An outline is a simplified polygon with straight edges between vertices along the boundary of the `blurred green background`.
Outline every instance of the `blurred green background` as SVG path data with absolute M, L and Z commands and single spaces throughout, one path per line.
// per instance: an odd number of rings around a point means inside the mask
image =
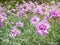
M 34 1 L 32 2 L 37 1 L 39 3 L 45 2 L 46 3 L 51 1 L 53 0 L 24 0 L 28 2 L 29 1 Z M 14 1 L 16 2 L 19 1 L 21 4 L 23 0 L 4 0 L 0 0 L 0 3 L 3 3 L 7 1 L 7 2 Z M 60 0 L 54 0 L 55 2 L 59 2 Z

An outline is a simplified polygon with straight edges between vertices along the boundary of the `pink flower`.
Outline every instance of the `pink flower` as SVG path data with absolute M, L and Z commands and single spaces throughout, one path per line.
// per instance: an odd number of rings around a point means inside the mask
M 11 12 L 10 10 L 7 11 L 9 15 Z
M 13 26 L 13 30 L 15 28 L 17 28 L 17 26 Z
M 7 16 L 6 13 L 2 13 L 0 16 L 0 17 L 1 22 L 5 22 L 3 21 L 7 20 Z
M 55 5 L 55 1 L 51 1 L 50 3 L 51 5 Z
M 39 21 L 40 20 L 38 16 L 33 16 L 30 20 L 31 24 L 37 24 Z
M 58 2 L 57 5 L 60 6 L 60 2 Z
M 57 16 L 59 12 L 57 10 L 53 10 L 53 8 L 50 13 L 51 15 L 52 16 L 57 17 Z
M 44 20 L 42 21 L 38 23 L 37 22 L 36 29 L 38 34 L 42 36 L 46 36 L 44 35 L 48 34 L 48 29 L 50 28 L 50 24 L 46 21 L 48 20 Z
M 48 15 L 44 17 L 44 19 L 48 20 L 53 17 L 50 15 Z
M 17 22 L 16 25 L 18 27 L 23 27 L 25 25 L 21 22 Z
M 29 12 L 31 9 L 30 5 L 29 7 L 28 5 L 25 10 L 27 12 Z
M 17 12 L 17 15 L 18 17 L 24 14 L 25 14 L 24 10 L 19 10 L 21 11 Z
M 20 30 L 17 30 L 17 28 L 13 28 L 13 30 L 11 30 L 10 35 L 13 39 L 14 38 L 18 35 L 22 33 L 21 32 Z
M 45 36 L 49 33 L 48 32 L 47 30 L 42 31 L 40 30 L 35 31 L 41 36 Z
M 20 4 L 16 3 L 16 7 L 20 6 L 18 5 Z
M 32 8 L 34 8 L 35 5 L 34 4 L 32 1 L 29 1 L 29 6 Z
M 43 11 L 41 6 L 38 5 L 33 11 L 34 13 L 44 15 L 44 11 Z
M 23 5 L 23 7 L 27 7 L 28 3 L 27 4 L 24 0 Z

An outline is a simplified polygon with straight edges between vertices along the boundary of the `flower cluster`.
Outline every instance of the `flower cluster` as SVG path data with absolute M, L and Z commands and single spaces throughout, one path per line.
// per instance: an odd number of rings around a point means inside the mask
M 6 21 L 7 19 L 7 14 L 2 10 L 5 8 L 0 7 L 0 26 L 2 26 L 2 23 Z
M 16 4 L 16 9 L 13 9 L 14 12 L 17 11 L 17 15 L 18 17 L 22 15 L 24 15 L 28 16 L 26 15 L 28 11 L 29 13 L 30 11 L 34 13 L 34 14 L 46 16 L 45 17 L 49 16 L 47 17 L 49 18 L 52 17 L 50 18 L 54 17 L 58 17 L 60 20 L 60 8 L 59 10 L 60 5 L 59 7 L 60 3 L 59 2 L 56 4 L 55 5 L 55 1 L 51 1 L 50 4 L 51 5 L 48 5 L 44 3 L 43 3 L 40 5 L 36 2 L 33 3 L 32 1 L 27 2 L 23 1 L 23 4 L 19 5 L 19 3 Z
M 13 28 L 10 33 L 11 33 L 10 36 L 10 37 L 14 38 L 18 35 L 21 34 L 21 31 L 16 28 Z
M 18 35 L 21 34 L 21 31 L 16 28 L 19 27 L 23 27 L 25 25 L 21 22 L 17 22 L 15 26 L 13 26 L 13 30 L 11 30 L 10 36 L 14 38 Z M 14 22 L 11 22 L 11 24 L 14 24 Z
M 40 19 L 39 18 L 38 16 L 35 16 L 30 19 L 31 24 L 35 24 L 34 25 L 38 23 Z
M 6 13 L 2 13 L 0 16 L 0 21 L 3 22 L 6 20 L 7 20 L 7 16 Z
M 16 25 L 16 27 L 23 27 L 25 25 L 21 22 L 17 22 Z
M 20 5 L 15 8 L 19 7 L 18 8 L 17 16 L 25 15 L 26 13 L 32 11 L 30 10 L 34 11 L 33 10 L 36 6 L 38 3 L 36 2 L 33 3 L 32 1 L 26 2 L 24 0 L 22 5 L 17 4 L 15 5 Z
M 37 33 L 41 35 L 42 36 L 46 36 L 47 33 L 48 35 L 48 29 L 50 28 L 50 24 L 46 21 L 48 20 L 44 20 L 44 21 L 39 22 L 36 26 Z
M 44 18 L 41 22 L 39 18 L 40 17 L 35 16 L 30 19 L 31 24 L 33 24 L 35 26 L 36 30 L 37 33 L 42 36 L 46 36 L 48 34 L 48 30 L 50 27 L 50 26 L 49 22 L 45 19 Z
M 34 9 L 33 12 L 39 14 L 44 15 L 44 11 L 42 6 L 41 5 L 37 5 Z

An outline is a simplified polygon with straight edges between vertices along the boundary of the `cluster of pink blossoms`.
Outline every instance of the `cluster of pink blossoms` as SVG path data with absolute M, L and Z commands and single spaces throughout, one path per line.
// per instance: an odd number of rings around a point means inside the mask
M 56 5 L 55 1 L 51 1 L 50 4 L 50 5 L 43 3 L 40 5 L 36 2 L 33 3 L 32 1 L 27 2 L 23 1 L 23 2 L 20 6 L 18 2 L 15 4 L 15 8 L 12 9 L 7 11 L 9 15 L 10 14 L 15 15 L 16 12 L 16 16 L 20 17 L 22 15 L 26 17 L 27 15 L 27 13 L 32 12 L 34 13 L 32 14 L 42 15 L 46 17 L 48 16 L 48 18 L 52 17 L 50 18 L 54 17 L 58 17 L 60 20 L 60 11 L 59 6 L 60 8 L 60 3 L 59 1 Z
M 6 21 L 7 19 L 7 14 L 3 12 L 3 8 L 1 6 L 0 8 L 0 26 L 2 26 L 2 23 Z
M 47 20 L 43 19 L 41 22 L 38 16 L 35 16 L 30 19 L 31 24 L 33 24 L 35 26 L 36 30 L 37 33 L 42 36 L 46 36 L 48 34 L 48 30 L 50 27 L 50 25 Z
M 40 21 L 40 18 L 37 16 L 33 16 L 30 20 L 31 23 L 35 25 L 36 24 Z
M 16 4 L 16 9 L 18 9 L 17 14 L 17 16 L 25 15 L 26 13 L 32 11 L 30 10 L 34 11 L 33 10 L 36 6 L 38 3 L 36 2 L 33 3 L 32 1 L 27 2 L 23 1 L 23 4 L 19 5 L 19 3 Z
M 30 22 L 32 24 L 35 26 L 37 34 L 42 35 L 40 36 L 45 36 L 50 32 L 48 31 L 51 26 L 50 25 L 48 21 L 48 19 L 55 17 L 58 17 L 60 20 L 60 7 L 59 9 L 60 5 L 60 3 L 59 1 L 56 5 L 55 1 L 50 2 L 50 5 L 48 5 L 44 3 L 43 2 L 40 6 L 37 2 L 34 2 L 34 3 L 30 1 L 28 2 L 23 1 L 23 4 L 19 5 L 19 3 L 16 3 L 16 8 L 11 10 L 13 11 L 12 15 L 13 13 L 13 16 L 15 11 L 16 13 L 17 11 L 16 15 L 19 17 L 22 15 L 27 16 L 27 13 L 31 12 L 29 11 L 34 12 L 32 13 L 36 15 L 40 15 L 44 16 L 44 19 L 42 20 L 37 16 L 35 16 L 31 17 Z M 21 22 L 17 22 L 15 26 L 14 25 L 15 29 L 12 30 L 14 31 L 11 31 L 11 32 L 12 37 L 16 37 L 16 36 L 21 33 L 19 33 L 20 31 L 18 33 L 18 29 L 17 31 L 15 30 L 17 27 L 23 27 L 25 25 Z M 11 12 L 12 11 L 8 10 L 8 13 L 11 14 Z M 13 34 L 12 32 L 16 33 L 17 34 Z
M 17 22 L 16 25 L 16 27 L 23 27 L 24 26 L 23 22 Z
M 20 6 L 19 3 L 16 3 L 16 5 L 15 9 L 12 9 L 13 12 L 16 12 L 16 14 L 18 17 L 22 15 L 26 17 L 27 15 L 27 13 L 32 12 L 34 13 L 32 14 L 42 15 L 49 19 L 50 18 L 54 17 L 58 17 L 60 20 L 60 11 L 59 6 L 60 8 L 60 3 L 59 1 L 56 5 L 55 1 L 51 1 L 50 4 L 50 5 L 43 3 L 40 5 L 36 2 L 33 3 L 32 1 L 27 2 L 23 1 L 23 2 Z M 10 12 L 12 11 L 8 10 L 9 15 L 10 14 L 14 14 L 13 15 L 15 14 Z
M 42 36 L 46 36 L 47 33 L 48 35 L 48 29 L 50 28 L 50 24 L 46 21 L 48 20 L 43 20 L 45 21 L 42 21 L 38 23 L 37 23 L 36 27 L 37 33 L 41 35 Z
M 21 34 L 21 31 L 16 28 L 13 28 L 10 33 L 10 37 L 14 38 L 18 35 Z
M 16 28 L 21 27 L 23 27 L 25 25 L 21 22 L 17 22 L 15 26 L 14 26 L 12 31 L 11 29 L 10 35 L 13 39 L 14 38 L 18 35 L 21 34 L 21 31 Z M 14 22 L 11 22 L 11 24 L 14 24 Z

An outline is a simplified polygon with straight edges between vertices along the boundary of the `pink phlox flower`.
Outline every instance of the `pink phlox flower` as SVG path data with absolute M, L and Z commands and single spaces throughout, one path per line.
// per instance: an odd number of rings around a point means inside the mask
M 24 25 L 24 23 L 22 22 L 17 22 L 16 25 L 18 27 L 23 27 Z
M 13 39 L 14 38 L 18 35 L 21 34 L 21 31 L 16 28 L 13 28 L 13 30 L 11 30 L 10 35 Z
M 34 25 L 38 23 L 40 20 L 41 19 L 37 16 L 33 16 L 30 20 L 31 24 L 35 24 Z
M 37 33 L 42 36 L 46 36 L 44 35 L 48 34 L 48 30 L 50 27 L 50 25 L 47 20 L 44 20 L 42 21 L 38 23 L 37 22 L 36 29 Z

